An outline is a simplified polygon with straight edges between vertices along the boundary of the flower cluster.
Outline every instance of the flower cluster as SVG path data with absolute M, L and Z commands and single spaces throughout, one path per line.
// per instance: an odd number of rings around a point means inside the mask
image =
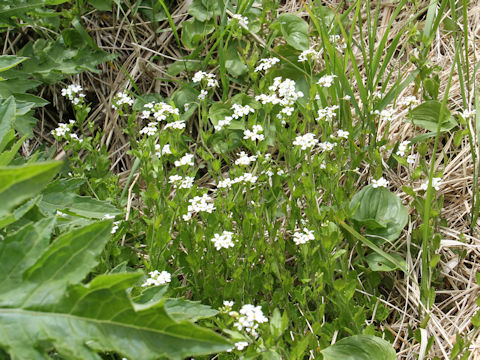
M 347 46 L 343 38 L 339 37 L 341 36 L 339 35 L 334 34 L 329 36 L 329 40 L 332 45 L 334 44 L 337 51 L 342 52 Z
M 321 151 L 332 151 L 336 144 L 328 142 L 320 142 L 318 145 Z
M 194 166 L 194 160 L 193 162 L 194 156 L 193 154 L 186 153 L 188 154 L 186 154 L 178 160 L 174 162 L 174 165 L 177 167 L 185 166 L 186 165 L 190 166 Z
M 154 270 L 156 271 L 149 272 L 150 277 L 140 286 L 145 287 L 150 286 L 152 285 L 157 286 L 166 284 L 171 282 L 171 274 L 166 271 L 159 272 L 158 270 Z
M 255 306 L 251 304 L 246 304 L 241 307 L 240 312 L 232 311 L 228 314 L 236 319 L 234 326 L 240 331 L 244 330 L 252 335 L 252 336 L 257 337 L 258 335 L 257 330 L 260 324 L 268 322 L 268 318 L 265 317 L 262 311 L 261 306 Z
M 313 230 L 309 230 L 307 227 L 303 228 L 303 232 L 296 231 L 293 235 L 293 240 L 297 246 L 298 245 L 299 245 L 307 243 L 307 242 L 315 239 L 315 237 L 313 233 Z
M 341 129 L 340 128 L 337 132 L 337 137 L 340 138 L 348 139 L 348 137 L 350 133 L 347 131 L 345 131 Z
M 124 105 L 132 106 L 134 102 L 134 100 L 125 93 L 121 92 L 117 93 L 113 100 L 112 108 L 116 110 L 120 108 Z
M 61 95 L 65 97 L 69 100 L 75 105 L 82 103 L 85 96 L 86 95 L 82 93 L 83 89 L 80 85 L 71 84 L 68 87 L 61 90 Z
M 211 240 L 213 243 L 217 251 L 223 248 L 235 247 L 234 246 L 233 237 L 233 232 L 227 231 L 223 231 L 222 234 L 217 234 L 219 233 L 214 234 L 214 236 Z
M 257 72 L 261 71 L 265 71 L 269 69 L 281 60 L 277 59 L 279 58 L 273 57 L 272 58 L 268 58 L 262 59 L 259 61 L 259 65 L 256 67 L 254 71 Z
M 246 166 L 250 165 L 251 162 L 254 162 L 257 158 L 258 157 L 254 155 L 250 156 L 243 151 L 242 151 L 236 155 L 240 156 L 239 157 L 235 162 L 236 165 L 241 165 Z
M 241 26 L 248 27 L 248 22 L 249 24 L 248 18 L 243 16 L 240 14 L 233 14 L 231 19 L 229 19 L 229 22 L 233 20 L 234 19 L 238 20 L 238 21 Z
M 293 141 L 293 145 L 302 147 L 301 148 L 301 150 L 305 150 L 314 146 L 318 143 L 318 141 L 313 133 L 306 133 L 308 134 L 296 136 L 295 140 Z
M 212 213 L 215 209 L 215 207 L 213 203 L 213 199 L 206 194 L 205 194 L 201 196 L 195 196 L 194 198 L 189 200 L 190 204 L 189 206 L 188 204 L 188 210 L 187 214 L 183 215 L 183 219 L 186 221 L 190 220 L 193 214 L 194 213 L 203 212 Z
M 303 92 L 299 91 L 296 91 L 295 85 L 296 85 L 295 81 L 288 78 L 282 81 L 282 77 L 275 77 L 273 84 L 269 88 L 270 94 L 261 94 L 255 97 L 255 99 L 265 105 L 265 104 L 270 103 L 274 105 L 279 104 L 282 106 L 291 106 L 299 98 L 304 96 Z
M 62 137 L 67 136 L 65 135 L 71 131 L 71 130 L 68 124 L 62 123 L 58 123 L 58 127 L 51 131 L 51 134 L 57 137 Z
M 309 49 L 302 51 L 303 52 L 299 55 L 298 60 L 300 62 L 304 62 L 309 60 L 310 59 L 314 60 L 315 61 L 319 60 L 321 57 L 321 52 L 319 51 L 314 50 L 313 48 L 309 48 Z
M 153 116 L 153 121 L 149 122 L 147 126 L 146 126 L 140 130 L 140 134 L 145 134 L 148 136 L 152 136 L 156 134 L 158 130 L 158 124 L 159 122 L 167 120 L 170 115 L 179 116 L 179 110 L 173 106 L 162 102 L 151 102 L 144 105 L 144 109 L 142 112 L 140 117 L 143 119 L 149 119 Z M 184 121 L 176 121 L 169 123 L 165 124 L 165 130 L 169 127 L 176 128 L 185 128 Z M 183 124 L 183 127 L 173 126 L 177 123 Z
M 410 108 L 411 107 L 420 104 L 420 101 L 414 96 L 407 96 L 403 98 L 398 102 L 399 107 L 400 106 L 405 106 Z
M 264 131 L 262 126 L 257 124 L 258 125 L 253 125 L 252 130 L 247 129 L 245 130 L 244 131 L 244 139 L 249 139 L 253 141 L 259 140 L 260 141 L 264 140 L 264 135 L 259 133 Z
M 168 182 L 173 185 L 175 189 L 179 188 L 180 189 L 189 189 L 193 187 L 194 179 L 194 177 L 187 176 L 183 177 L 178 175 L 170 175 L 169 178 Z
M 233 103 L 232 108 L 234 111 L 233 115 L 232 116 L 233 119 L 238 119 L 248 115 L 249 113 L 253 113 L 256 111 L 248 105 L 243 106 L 239 104 L 234 104 Z
M 377 180 L 373 178 L 371 183 L 373 188 L 384 187 L 386 188 L 389 184 L 389 181 L 382 177 Z
M 437 191 L 439 191 L 442 184 L 442 182 L 440 177 L 433 177 L 432 180 L 432 187 Z M 421 185 L 420 190 L 425 190 L 425 192 L 428 188 L 428 179 L 426 182 Z
M 194 74 L 192 80 L 194 83 L 198 83 L 202 82 L 205 78 L 206 82 L 207 88 L 213 88 L 218 87 L 218 82 L 215 78 L 215 76 L 216 75 L 201 71 L 199 71 Z
M 339 109 L 339 106 L 337 105 L 332 105 L 334 106 L 322 108 L 318 110 L 318 118 L 317 116 L 316 120 L 319 121 L 323 120 L 330 121 L 334 118 L 332 117 L 336 117 L 336 113 L 335 111 Z
M 404 141 L 400 143 L 396 153 L 396 155 L 400 156 L 404 156 L 406 151 L 407 151 L 408 147 L 410 144 L 410 142 L 408 141 Z
M 223 127 L 227 126 L 231 124 L 232 118 L 231 116 L 226 116 L 224 120 L 219 120 L 217 124 L 214 127 L 216 131 L 219 131 L 223 129 Z
M 393 121 L 394 109 L 385 109 L 381 111 L 377 110 L 376 109 L 373 113 L 374 115 L 378 115 L 379 116 L 381 121 Z
M 169 144 L 165 144 L 162 148 L 160 144 L 155 144 L 155 155 L 160 158 L 162 155 L 171 154 L 172 154 Z
M 337 76 L 335 75 L 323 75 L 317 82 L 317 83 L 319 86 L 329 88 L 333 84 L 334 80 Z
M 218 182 L 217 187 L 218 188 L 225 188 L 230 189 L 234 184 L 241 183 L 248 183 L 252 184 L 256 183 L 258 177 L 250 173 L 244 173 L 244 174 L 240 176 L 233 179 L 227 178 Z

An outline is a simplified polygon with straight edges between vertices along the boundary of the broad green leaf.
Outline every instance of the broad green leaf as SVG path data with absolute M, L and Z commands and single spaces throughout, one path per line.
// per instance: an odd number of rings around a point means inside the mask
M 213 25 L 206 23 L 200 22 L 194 19 L 195 20 L 184 21 L 182 24 L 182 29 L 181 38 L 183 43 L 186 48 L 191 49 L 195 49 L 202 39 L 207 35 L 213 32 L 215 28 Z
M 9 131 L 13 128 L 15 116 L 16 107 L 14 98 L 12 96 L 0 103 L 0 144 L 3 139 Z
M 279 24 L 281 32 L 285 39 L 288 44 L 298 50 L 306 50 L 309 48 L 308 25 L 304 20 L 293 14 L 282 14 L 278 16 L 276 24 Z
M 440 117 L 441 102 L 434 100 L 430 100 L 421 104 L 409 111 L 408 117 L 413 123 L 414 125 L 419 126 L 425 129 L 436 133 Z M 443 114 L 441 124 L 440 131 L 448 131 L 458 125 L 456 121 L 451 114 L 449 110 L 445 108 Z
M 408 221 L 408 214 L 400 199 L 394 194 L 387 189 L 383 187 L 374 188 L 372 185 L 368 185 L 354 195 L 350 203 L 350 209 L 354 211 L 353 219 L 360 226 L 365 226 L 367 230 L 367 235 L 373 235 L 382 237 L 390 240 L 394 240 L 398 237 Z
M 189 60 L 178 60 L 169 65 L 167 70 L 167 74 L 174 77 L 181 73 L 183 71 L 187 71 L 187 72 L 200 70 L 203 64 L 199 61 Z
M 47 219 L 35 224 L 28 225 L 0 242 L 0 269 L 3 275 L 0 281 L 0 346 L 14 359 L 46 359 L 54 349 L 62 358 L 75 359 L 101 359 L 97 353 L 114 352 L 131 359 L 155 359 L 162 357 L 177 360 L 194 355 L 202 355 L 225 350 L 231 347 L 228 341 L 212 331 L 198 327 L 190 321 L 176 321 L 169 315 L 164 299 L 136 305 L 129 297 L 127 290 L 137 283 L 142 273 L 111 274 L 98 276 L 87 285 L 79 284 L 97 263 L 97 259 L 110 237 L 111 223 L 107 221 L 99 222 L 62 235 L 49 245 L 49 238 L 54 220 Z M 193 308 L 182 310 L 182 301 L 173 301 L 172 306 L 179 318 L 186 313 L 191 321 L 193 311 L 206 312 L 193 302 Z
M 18 152 L 25 140 L 26 140 L 27 136 L 25 135 L 12 146 L 10 150 L 0 153 L 0 167 L 8 165 L 14 158 L 15 156 Z
M 0 55 L 0 72 L 2 72 L 7 70 L 19 64 L 28 59 L 25 57 L 21 57 L 13 55 Z
M 372 253 L 365 257 L 365 259 L 369 267 L 373 271 L 393 271 L 401 268 L 381 255 L 377 253 Z M 406 263 L 404 259 L 400 255 L 396 254 L 389 254 L 396 259 L 398 263 L 403 264 L 406 268 Z
M 220 15 L 220 9 L 217 1 L 209 1 L 205 2 L 201 0 L 193 0 L 188 9 L 188 14 L 192 15 L 195 19 L 201 22 L 206 22 L 204 21 L 209 20 L 215 15 Z
M 22 203 L 23 201 L 32 197 L 39 193 L 46 184 L 54 177 L 61 165 L 61 162 L 46 162 L 44 163 L 38 163 L 19 166 L 0 167 L 0 217 L 6 215 L 16 206 Z
M 213 309 L 209 306 L 201 304 L 197 302 L 181 299 L 166 298 L 164 304 L 167 311 L 170 317 L 177 321 L 187 320 L 193 322 L 195 322 L 200 319 L 207 318 L 214 316 L 219 312 L 217 310 Z
M 357 335 L 345 338 L 337 342 L 333 345 L 321 351 L 324 360 L 396 360 L 396 355 L 395 351 L 390 343 L 378 337 L 370 335 Z
M 248 72 L 248 68 L 244 60 L 240 56 L 238 52 L 238 46 L 241 45 L 237 42 L 233 42 L 227 49 L 226 54 L 226 60 L 225 64 L 227 70 L 232 76 L 237 77 L 241 76 Z
M 98 10 L 103 11 L 112 11 L 112 5 L 113 1 L 111 0 L 88 0 L 89 3 Z

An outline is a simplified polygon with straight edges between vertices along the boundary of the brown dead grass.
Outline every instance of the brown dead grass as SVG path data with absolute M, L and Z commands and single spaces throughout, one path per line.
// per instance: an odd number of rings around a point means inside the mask
M 442 238 L 439 252 L 441 259 L 438 266 L 440 273 L 436 301 L 431 310 L 424 310 L 420 302 L 420 291 L 418 286 L 421 276 L 421 256 L 420 245 L 412 240 L 411 233 L 419 224 L 418 215 L 413 215 L 403 235 L 395 244 L 395 248 L 406 249 L 405 255 L 409 270 L 416 282 L 399 274 L 395 281 L 395 290 L 387 297 L 379 300 L 391 309 L 390 321 L 380 325 L 383 329 L 393 334 L 399 359 L 431 359 L 435 356 L 441 359 L 448 359 L 457 334 L 472 341 L 470 348 L 472 354 L 468 359 L 480 359 L 480 333 L 475 332 L 470 319 L 479 310 L 475 302 L 479 296 L 480 288 L 475 280 L 475 273 L 479 271 L 480 245 L 479 231 L 480 223 L 475 224 L 473 234 L 469 218 L 471 212 L 472 194 L 479 189 L 473 189 L 473 165 L 468 138 L 463 139 L 457 148 L 453 143 L 453 137 L 446 134 L 437 154 L 436 169 L 444 172 L 443 185 L 437 195 L 445 197 L 442 215 L 447 221 L 449 227 L 440 227 L 438 231 Z M 168 64 L 183 57 L 167 21 L 158 24 L 160 31 L 153 33 L 151 24 L 138 16 L 134 17 L 117 12 L 109 15 L 90 14 L 82 18 L 86 27 L 101 48 L 119 55 L 114 63 L 102 64 L 100 75 L 85 73 L 75 79 L 89 92 L 91 97 L 99 99 L 90 116 L 106 132 L 102 142 L 109 147 L 113 171 L 118 172 L 123 182 L 128 177 L 133 161 L 127 154 L 128 141 L 122 131 L 121 119 L 111 108 L 111 98 L 116 92 L 132 88 L 130 77 L 143 93 L 156 92 L 168 97 L 175 89 L 175 82 L 167 83 L 157 79 L 165 77 Z M 454 54 L 453 38 L 438 33 L 430 55 L 431 61 L 440 64 L 443 70 L 440 74 L 442 87 L 446 85 Z M 468 11 L 469 23 L 469 52 L 471 71 L 479 58 L 480 34 L 480 5 L 473 1 Z M 403 120 L 406 114 L 406 109 L 397 112 L 389 130 L 392 142 L 407 140 L 419 134 L 419 130 Z M 58 112 L 44 111 L 38 134 L 43 142 L 49 138 L 45 135 L 57 122 L 64 121 L 63 114 L 67 113 L 65 103 L 52 95 Z M 391 190 L 396 191 L 406 204 L 412 200 L 401 191 L 401 186 L 410 183 L 410 174 L 401 166 L 387 171 L 386 176 L 391 183 Z M 449 109 L 461 109 L 460 83 L 456 74 L 449 93 Z M 178 3 L 171 16 L 177 26 L 188 17 L 187 10 L 192 0 L 185 0 Z M 395 9 L 390 2 L 382 1 L 380 36 Z M 303 1 L 287 0 L 282 5 L 281 12 L 299 12 L 307 17 L 307 12 L 302 12 Z M 411 9 L 407 6 L 391 30 L 391 39 L 405 25 L 411 14 Z M 425 312 L 429 314 L 430 320 L 426 328 L 421 330 L 422 342 L 414 341 L 409 331 L 418 329 Z M 391 66 L 401 68 L 403 73 L 414 70 L 406 61 L 406 56 L 393 60 Z M 426 342 L 433 335 L 434 343 L 429 352 L 425 354 Z M 46 90 L 53 94 L 59 93 L 59 85 Z M 324 4 L 335 7 L 340 1 L 324 1 Z M 474 147 L 479 158 L 478 138 L 474 138 Z M 412 87 L 404 90 L 403 95 L 412 95 Z M 368 171 L 363 171 L 364 177 L 361 181 L 367 181 Z M 379 129 L 385 129 L 386 125 L 381 123 Z M 413 187 L 419 187 L 421 183 L 413 183 Z M 429 1 L 423 1 L 424 7 Z M 474 104 L 471 97 L 469 103 Z

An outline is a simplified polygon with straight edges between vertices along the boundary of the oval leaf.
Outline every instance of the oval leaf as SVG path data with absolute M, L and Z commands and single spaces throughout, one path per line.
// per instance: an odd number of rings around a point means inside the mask
M 298 50 L 305 50 L 309 48 L 308 25 L 304 20 L 295 15 L 291 14 L 281 14 L 278 18 L 277 22 L 280 24 L 280 28 L 283 36 L 288 44 Z
M 439 101 L 434 100 L 430 100 L 423 103 L 412 109 L 409 113 L 408 118 L 412 121 L 414 125 L 418 126 L 430 131 L 435 132 L 437 131 L 440 116 L 441 104 Z M 451 114 L 449 110 L 445 108 L 443 112 L 441 126 L 439 131 L 448 131 L 458 125 L 456 121 Z
M 367 335 L 355 335 L 341 340 L 322 351 L 325 360 L 396 360 L 396 355 L 395 351 L 390 343 L 378 337 Z

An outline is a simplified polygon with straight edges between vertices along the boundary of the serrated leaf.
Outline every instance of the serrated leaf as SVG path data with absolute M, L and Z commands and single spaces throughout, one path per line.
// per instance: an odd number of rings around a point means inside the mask
M 46 220 L 41 224 L 29 225 L 0 242 L 2 261 L 0 265 L 3 274 L 11 274 L 1 280 L 0 287 L 3 291 L 0 295 L 0 333 L 9 335 L 0 337 L 0 345 L 12 358 L 25 359 L 45 359 L 54 349 L 62 358 L 75 359 L 101 359 L 96 353 L 113 352 L 132 359 L 155 359 L 162 357 L 177 360 L 193 355 L 202 355 L 227 349 L 232 346 L 219 335 L 209 330 L 201 328 L 189 321 L 176 321 L 168 315 L 164 300 L 152 301 L 145 304 L 135 304 L 128 296 L 127 289 L 135 285 L 143 274 L 139 273 L 114 274 L 98 276 L 87 285 L 79 284 L 97 263 L 97 259 L 110 236 L 111 223 L 107 221 L 99 222 L 64 234 L 48 245 L 49 232 L 47 227 L 52 225 Z M 40 237 L 35 231 L 44 233 Z
M 325 360 L 396 360 L 396 355 L 395 351 L 390 343 L 378 337 L 369 335 L 356 335 L 350 337 L 344 338 L 333 345 L 321 351 L 324 359 Z
M 394 194 L 384 187 L 373 188 L 373 185 L 368 185 L 354 195 L 349 205 L 351 210 L 355 211 L 353 215 L 353 219 L 360 227 L 364 225 L 367 229 L 367 235 L 373 235 L 391 240 L 396 240 L 408 221 L 408 214 L 400 199 Z
M 308 25 L 304 20 L 293 14 L 282 14 L 277 17 L 277 22 L 280 26 L 281 31 L 287 43 L 291 46 L 298 50 L 306 50 L 309 48 Z

